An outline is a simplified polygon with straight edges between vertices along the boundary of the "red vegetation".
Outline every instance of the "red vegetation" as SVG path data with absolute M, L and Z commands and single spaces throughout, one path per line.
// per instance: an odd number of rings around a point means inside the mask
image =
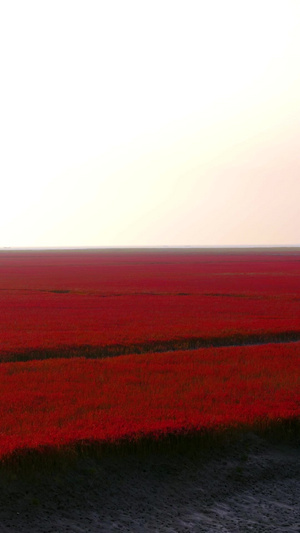
M 13 358 L 16 353 L 36 349 L 52 349 L 75 346 L 98 346 L 146 344 L 155 341 L 177 340 L 191 338 L 233 337 L 240 335 L 292 332 L 300 332 L 300 253 L 233 253 L 151 252 L 138 253 L 96 252 L 0 252 L 0 355 L 4 361 Z
M 107 441 L 144 435 L 229 426 L 296 417 L 300 415 L 300 342 L 178 351 L 181 345 L 190 348 L 192 339 L 216 339 L 240 342 L 251 337 L 265 342 L 273 338 L 291 340 L 300 339 L 300 253 L 273 251 L 261 253 L 161 252 L 0 252 L 0 365 L 1 379 L 0 410 L 0 457 L 21 449 L 50 445 L 58 446 L 78 441 Z M 47 357 L 53 353 L 57 357 L 72 356 L 76 347 L 88 356 L 97 348 L 100 352 L 118 346 L 127 350 L 145 351 L 156 343 L 177 351 L 161 353 L 134 354 L 108 359 L 62 358 L 42 361 L 10 362 L 22 357 L 34 359 L 37 349 Z
M 299 365 L 300 343 L 290 344 L 217 348 L 143 355 L 132 355 L 101 360 L 88 360 L 83 358 L 37 361 L 22 363 L 2 363 L 0 367 L 2 388 L 0 399 L 1 440 L 0 455 L 4 455 L 23 448 L 35 448 L 42 445 L 53 445 L 58 446 L 81 440 L 114 440 L 126 437 L 133 438 L 146 434 L 159 435 L 169 432 L 249 424 L 262 420 L 266 422 L 282 418 L 292 418 L 300 415 L 300 376 Z

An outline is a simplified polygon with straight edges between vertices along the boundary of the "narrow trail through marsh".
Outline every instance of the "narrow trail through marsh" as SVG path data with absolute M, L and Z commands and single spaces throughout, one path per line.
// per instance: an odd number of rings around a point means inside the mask
M 300 341 L 300 331 L 286 331 L 275 333 L 255 333 L 246 335 L 240 334 L 224 337 L 199 337 L 165 340 L 152 340 L 144 343 L 126 344 L 114 344 L 103 346 L 81 345 L 68 345 L 49 348 L 40 348 L 28 349 L 16 352 L 8 352 L 0 353 L 0 362 L 22 362 L 32 360 L 42 360 L 52 358 L 65 358 L 82 357 L 94 359 L 99 359 L 131 354 L 156 353 L 175 351 L 183 351 L 194 350 L 200 348 L 211 348 L 269 344 L 292 343 Z

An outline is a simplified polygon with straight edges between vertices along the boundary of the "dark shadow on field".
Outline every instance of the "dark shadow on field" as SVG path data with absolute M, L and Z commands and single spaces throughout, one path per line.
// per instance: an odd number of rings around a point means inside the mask
M 47 457 L 30 454 L 0 468 L 0 532 L 14 531 L 22 533 L 75 532 L 108 532 L 112 531 L 133 532 L 234 532 L 262 531 L 266 532 L 299 531 L 300 515 L 299 504 L 300 476 L 299 421 L 287 421 L 280 424 L 274 424 L 267 429 L 237 430 L 221 434 L 211 433 L 177 436 L 168 436 L 158 442 L 148 439 L 132 445 L 125 443 L 118 446 L 78 446 L 72 457 L 71 449 Z
M 66 358 L 81 357 L 98 359 L 131 354 L 154 353 L 181 350 L 193 350 L 199 348 L 257 345 L 272 343 L 288 343 L 300 341 L 300 331 L 285 331 L 276 333 L 272 332 L 249 334 L 238 334 L 224 337 L 190 338 L 184 338 L 168 340 L 157 340 L 140 343 L 124 345 L 118 344 L 101 346 L 81 345 L 66 345 L 48 349 L 46 348 L 29 349 L 12 353 L 8 352 L 0 353 L 0 362 L 22 362 L 32 360 L 40 360 L 52 358 Z

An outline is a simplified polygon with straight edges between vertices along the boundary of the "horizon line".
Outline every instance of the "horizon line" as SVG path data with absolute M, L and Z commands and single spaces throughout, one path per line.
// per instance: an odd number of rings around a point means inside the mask
M 112 246 L 32 246 L 34 247 L 28 246 L 18 247 L 8 246 L 0 247 L 0 251 L 9 251 L 26 250 L 30 251 L 39 250 L 116 250 L 120 250 L 159 249 L 230 249 L 291 249 L 300 248 L 300 244 L 291 244 L 285 245 L 281 244 L 271 245 L 267 244 L 261 245 L 254 244 L 252 245 L 144 245 Z

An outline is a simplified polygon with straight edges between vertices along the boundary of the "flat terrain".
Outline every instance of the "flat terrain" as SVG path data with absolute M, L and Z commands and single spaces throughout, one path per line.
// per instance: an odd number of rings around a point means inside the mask
M 289 339 L 300 340 L 300 250 L 284 252 L 280 250 L 232 252 L 221 253 L 209 251 L 137 251 L 133 252 L 107 251 L 85 251 L 0 252 L 0 360 L 26 360 L 47 357 L 91 356 L 96 357 L 121 353 L 140 353 L 218 344 L 241 344 L 245 341 L 260 342 L 285 341 Z
M 0 484 L 0 533 L 97 532 L 251 532 L 300 532 L 300 449 L 299 430 L 300 396 L 300 250 L 191 250 L 0 251 L 0 258 Z M 197 439 L 181 447 L 175 444 L 191 431 Z M 118 439 L 125 439 L 125 443 L 115 448 Z M 159 447 L 158 436 L 167 444 Z
M 281 533 L 286 532 L 295 533 L 300 531 L 300 441 L 291 444 L 274 442 L 251 433 L 245 433 L 237 442 L 215 448 L 182 453 L 169 450 L 139 454 L 127 452 L 122 455 L 114 454 L 97 459 L 86 456 L 71 467 L 64 470 L 58 467 L 42 471 L 27 471 L 20 474 L 6 471 L 0 474 L 0 533 L 57 533 L 72 532 L 77 533 L 144 532 L 181 533 L 185 532 L 206 533 Z

